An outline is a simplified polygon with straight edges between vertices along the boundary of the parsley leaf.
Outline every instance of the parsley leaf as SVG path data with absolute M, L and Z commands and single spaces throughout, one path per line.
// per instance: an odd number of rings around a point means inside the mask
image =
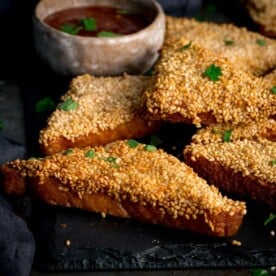
M 139 144 L 139 142 L 133 139 L 129 139 L 127 142 L 128 146 L 131 148 L 136 148 Z
M 149 152 L 157 150 L 157 148 L 153 145 L 145 145 L 144 148 L 144 150 L 149 151 Z
M 59 104 L 58 107 L 61 110 L 67 111 L 74 110 L 78 107 L 79 104 L 76 102 L 70 97 L 71 98 L 66 99 L 64 102 Z
M 98 33 L 97 36 L 98 37 L 116 37 L 121 36 L 121 34 L 107 31 L 102 31 Z
M 264 226 L 267 226 L 272 220 L 276 219 L 276 214 L 270 214 L 268 218 L 264 221 Z
M 124 9 L 118 9 L 117 12 L 117 14 L 132 14 L 132 11 Z
M 179 51 L 186 50 L 189 48 L 190 48 L 190 47 L 192 43 L 192 41 L 190 41 L 190 42 L 186 44 L 179 48 Z
M 225 38 L 224 43 L 226 46 L 230 46 L 234 44 L 234 41 L 232 40 L 226 39 Z
M 54 111 L 55 107 L 56 106 L 54 102 L 51 98 L 47 97 L 45 97 L 41 99 L 36 103 L 35 108 L 35 112 L 40 113 L 46 112 L 50 112 Z
M 265 46 L 266 45 L 266 41 L 262 39 L 258 39 L 257 38 L 256 43 L 261 46 Z
M 276 86 L 273 86 L 271 90 L 271 93 L 274 95 L 276 95 Z
M 204 72 L 204 75 L 208 76 L 211 81 L 216 81 L 220 79 L 218 78 L 222 75 L 222 71 L 221 68 L 217 66 L 214 64 L 210 65 Z
M 82 28 L 82 27 L 77 26 L 69 23 L 66 23 L 62 25 L 59 28 L 61 31 L 72 35 L 77 35 Z
M 275 160 L 271 160 L 270 162 L 271 166 L 275 166 L 276 164 L 276 158 Z
M 268 271 L 264 269 L 253 269 L 255 270 L 251 270 L 251 275 L 254 276 L 260 276 L 269 275 Z
M 73 149 L 71 148 L 67 149 L 66 149 L 63 154 L 65 155 L 69 155 L 73 153 Z
M 94 158 L 96 155 L 95 151 L 91 150 L 90 150 L 85 153 L 85 157 Z
M 230 142 L 231 140 L 232 130 L 228 130 L 223 133 L 223 137 L 222 137 L 224 142 Z
M 4 124 L 2 120 L 0 120 L 0 130 L 3 129 Z
M 84 30 L 89 31 L 93 31 L 97 29 L 96 19 L 95 19 L 92 17 L 88 18 L 81 19 L 81 23 L 83 24 L 84 28 Z

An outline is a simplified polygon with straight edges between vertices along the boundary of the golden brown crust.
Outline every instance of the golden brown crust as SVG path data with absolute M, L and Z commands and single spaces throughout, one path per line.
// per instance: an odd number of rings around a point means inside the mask
M 240 195 L 242 197 L 250 198 L 256 201 L 269 206 L 275 210 L 276 208 L 276 168 L 274 163 L 276 162 L 276 129 L 275 120 L 269 119 L 267 121 L 246 126 L 240 126 L 237 128 L 231 128 L 221 125 L 210 126 L 199 131 L 192 138 L 192 143 L 184 149 L 185 162 L 190 166 L 202 177 L 219 188 L 228 192 Z M 224 132 L 231 130 L 230 138 L 227 142 L 223 140 Z
M 255 22 L 259 27 L 260 32 L 267 36 L 269 36 L 273 38 L 276 38 L 276 2 L 273 0 L 244 0 L 240 1 L 242 2 L 249 15 Z
M 60 153 L 43 159 L 19 160 L 6 164 L 1 168 L 4 173 L 18 176 L 19 171 L 22 178 L 26 176 L 29 180 L 30 189 L 41 199 L 51 204 L 58 204 L 63 206 L 80 208 L 105 214 L 109 214 L 121 217 L 128 217 L 147 222 L 165 225 L 171 227 L 190 230 L 203 234 L 213 236 L 232 236 L 238 231 L 246 211 L 244 203 L 223 197 L 215 187 L 208 185 L 206 181 L 198 177 L 191 169 L 174 157 L 161 150 L 148 151 L 144 144 L 140 144 L 135 147 L 130 146 L 127 141 L 118 141 L 102 147 L 79 149 L 75 149 L 70 154 Z M 86 157 L 87 151 L 94 151 L 94 157 Z M 10 194 L 16 187 L 7 190 Z M 4 186 L 9 186 L 8 182 L 4 182 Z M 15 175 L 11 171 L 16 171 Z
M 50 145 L 42 143 L 41 146 L 41 150 L 44 155 L 49 155 L 71 148 L 78 147 L 80 148 L 88 146 L 93 146 L 104 145 L 117 140 L 124 139 L 137 138 L 141 138 L 145 136 L 156 132 L 161 127 L 162 123 L 157 121 L 147 121 L 141 118 L 135 118 L 130 121 L 120 125 L 114 129 L 110 130 L 103 130 L 97 134 L 92 132 L 85 135 L 80 135 L 73 140 L 62 136 L 57 137 L 51 141 Z
M 156 121 L 150 121 L 145 118 L 146 111 L 143 106 L 142 99 L 142 95 L 149 82 L 150 78 L 143 76 L 131 76 L 127 75 L 115 77 L 96 77 L 88 75 L 82 75 L 73 79 L 70 85 L 70 89 L 62 98 L 62 103 L 70 98 L 79 105 L 75 109 L 68 111 L 57 109 L 48 119 L 47 125 L 40 133 L 39 141 L 42 152 L 46 155 L 52 154 L 67 148 L 78 147 L 93 146 L 108 143 L 119 139 L 134 138 L 139 138 L 154 132 L 160 128 L 161 123 Z
M 166 16 L 167 26 L 165 43 L 173 38 L 182 37 L 210 50 L 216 54 L 226 58 L 234 64 L 236 68 L 249 72 L 257 76 L 262 76 L 268 71 L 276 67 L 276 41 L 258 33 L 249 31 L 245 28 L 241 28 L 231 24 L 221 24 L 209 22 L 198 22 L 193 19 L 171 17 L 173 16 Z M 257 41 L 265 41 L 265 45 L 260 45 Z
M 160 58 L 155 67 L 155 73 L 144 95 L 146 105 L 151 119 L 167 120 L 178 122 L 192 123 L 198 126 L 202 124 L 221 123 L 230 123 L 235 125 L 255 121 L 263 120 L 276 113 L 276 97 L 271 92 L 271 83 L 240 70 L 226 59 L 220 57 L 196 44 L 192 43 L 188 39 L 181 38 L 179 39 L 167 41 L 162 50 Z M 215 82 L 205 75 L 206 70 L 212 66 L 221 71 L 221 74 Z M 183 50 L 183 46 L 188 48 Z

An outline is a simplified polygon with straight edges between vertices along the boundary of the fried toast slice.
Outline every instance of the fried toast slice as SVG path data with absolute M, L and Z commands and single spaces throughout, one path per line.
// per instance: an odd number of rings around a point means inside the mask
M 125 75 L 113 77 L 97 77 L 86 74 L 77 77 L 72 80 L 68 91 L 62 97 L 57 109 L 50 115 L 46 127 L 40 131 L 39 140 L 42 151 L 46 156 L 69 148 L 90 146 L 105 144 L 119 139 L 138 138 L 148 135 L 160 128 L 160 122 L 151 121 L 145 118 L 146 111 L 143 106 L 142 95 L 149 82 L 150 77 Z
M 185 162 L 195 170 L 198 174 L 209 182 L 212 183 L 220 189 L 239 196 L 244 199 L 250 199 L 268 206 L 276 211 L 276 121 L 271 119 L 266 121 L 253 123 L 247 126 L 244 125 L 234 128 L 227 126 L 211 126 L 202 129 L 192 137 L 192 143 L 185 148 L 184 152 Z
M 160 58 L 155 67 L 155 71 L 150 83 L 144 95 L 145 104 L 151 119 L 164 120 L 175 122 L 179 122 L 192 123 L 198 126 L 216 123 L 230 123 L 236 125 L 242 123 L 263 120 L 276 114 L 276 97 L 271 91 L 271 83 L 239 69 L 226 59 L 222 58 L 210 51 L 184 38 L 168 41 L 162 50 Z
M 276 2 L 273 0 L 241 0 L 241 2 L 244 6 L 245 9 L 254 22 L 258 25 L 259 29 L 260 32 L 267 36 L 269 36 L 273 38 L 276 38 Z
M 2 189 L 9 194 L 21 194 L 29 190 L 34 195 L 50 204 L 79 208 L 104 214 L 127 218 L 132 218 L 137 220 L 196 232 L 204 235 L 215 236 L 232 236 L 238 231 L 247 209 L 244 202 L 232 200 L 220 194 L 219 190 L 213 186 L 209 186 L 206 181 L 198 176 L 192 169 L 175 157 L 150 145 L 141 144 L 134 140 L 115 141 L 107 145 L 90 148 L 77 148 L 38 159 L 18 160 L 4 164 L 1 168 L 3 178 Z
M 226 58 L 234 64 L 236 68 L 249 72 L 257 76 L 261 76 L 276 67 L 276 41 L 260 34 L 259 33 L 250 31 L 243 27 L 239 27 L 229 23 L 227 24 L 208 22 L 199 22 L 194 19 L 167 16 L 166 21 L 167 26 L 165 42 L 177 37 L 183 37 L 212 51 L 216 54 Z

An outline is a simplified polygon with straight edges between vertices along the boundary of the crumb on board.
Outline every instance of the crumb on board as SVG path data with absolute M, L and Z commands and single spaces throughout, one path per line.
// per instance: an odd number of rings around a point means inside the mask
M 68 248 L 71 244 L 71 241 L 67 239 L 65 242 L 65 244 Z
M 242 244 L 242 242 L 237 240 L 233 240 L 232 239 L 231 244 L 237 246 L 241 246 Z
M 67 224 L 65 223 L 61 223 L 60 226 L 62 229 L 66 229 L 67 228 Z

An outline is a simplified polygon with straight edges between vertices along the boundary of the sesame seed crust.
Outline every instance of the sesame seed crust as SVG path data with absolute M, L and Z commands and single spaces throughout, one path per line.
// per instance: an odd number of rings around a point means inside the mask
M 87 197 L 97 195 L 97 197 L 108 196 L 108 202 L 114 201 L 122 205 L 124 211 L 112 211 L 117 215 L 125 217 L 135 217 L 139 219 L 181 228 L 191 229 L 204 234 L 222 236 L 236 233 L 246 212 L 246 208 L 243 202 L 235 201 L 221 195 L 216 187 L 210 186 L 190 168 L 176 158 L 160 149 L 153 151 L 147 151 L 144 144 L 140 144 L 135 148 L 130 148 L 126 141 L 118 141 L 107 145 L 93 148 L 75 149 L 70 154 L 58 153 L 43 159 L 16 160 L 7 164 L 6 166 L 20 172 L 21 176 L 36 179 L 35 189 L 46 188 L 49 182 L 54 183 L 57 190 L 53 195 L 59 193 L 63 195 L 69 194 L 87 203 Z M 90 150 L 96 152 L 93 158 L 85 157 L 85 153 Z M 202 229 L 193 229 L 195 222 L 205 225 Z M 93 207 L 102 213 L 112 213 L 103 209 Z M 55 203 L 53 199 L 47 198 L 48 202 Z M 150 212 L 151 215 L 146 216 L 144 212 Z M 40 197 L 45 197 L 45 193 Z
M 243 197 L 252 199 L 256 201 L 269 206 L 273 209 L 276 209 L 276 167 L 274 163 L 276 159 L 276 127 L 275 120 L 270 119 L 264 122 L 254 123 L 249 125 L 232 128 L 232 133 L 229 142 L 224 142 L 222 138 L 224 130 L 230 130 L 226 126 L 216 125 L 201 129 L 192 138 L 192 143 L 184 148 L 184 152 L 185 162 L 195 170 L 199 175 L 219 188 L 228 192 L 238 194 Z
M 189 44 L 189 40 L 182 38 L 174 40 L 167 40 L 167 44 L 163 47 L 160 58 L 155 68 L 155 73 L 144 95 L 146 106 L 152 118 L 181 122 L 192 123 L 198 126 L 202 124 L 221 123 L 229 123 L 233 124 L 246 123 L 253 121 L 263 120 L 276 113 L 276 97 L 271 92 L 271 84 L 261 78 L 256 77 L 243 71 L 237 69 L 226 59 L 218 56 L 196 44 L 192 43 L 190 47 L 185 50 L 181 50 L 181 46 Z M 217 81 L 211 81 L 208 77 L 204 75 L 205 70 L 213 64 L 222 70 L 222 74 Z
M 165 42 L 177 37 L 185 37 L 186 39 L 191 41 L 214 52 L 216 55 L 220 55 L 228 59 L 238 68 L 251 73 L 257 76 L 261 76 L 268 71 L 276 67 L 276 41 L 258 33 L 249 31 L 245 28 L 238 27 L 232 24 L 223 24 L 208 22 L 199 22 L 193 19 L 172 17 L 173 16 L 167 16 L 166 20 L 167 26 Z M 263 40 L 267 43 L 263 46 L 260 46 L 256 41 L 258 40 Z M 231 45 L 227 45 L 224 41 L 232 41 Z
M 144 118 L 145 111 L 143 107 L 142 95 L 149 82 L 149 77 L 143 76 L 134 76 L 126 75 L 115 77 L 96 77 L 86 74 L 75 78 L 71 81 L 70 88 L 65 95 L 62 96 L 61 101 L 64 102 L 70 98 L 79 105 L 76 109 L 67 111 L 59 109 L 55 110 L 48 119 L 47 125 L 40 133 L 39 142 L 44 153 L 51 154 L 65 149 L 71 147 L 104 144 L 119 139 L 129 138 L 130 135 L 137 138 L 156 130 L 158 127 L 158 122 L 152 122 Z
M 243 124 L 235 126 L 228 124 L 217 124 L 211 125 L 198 129 L 197 133 L 192 137 L 192 143 L 198 143 L 207 144 L 213 142 L 223 142 L 223 135 L 226 131 L 231 130 L 231 134 L 230 141 L 242 140 L 243 139 L 256 140 L 260 138 L 264 138 L 274 142 L 276 142 L 276 122 L 273 118 L 261 121 L 255 122 L 251 122 L 248 124 Z
M 265 33 L 272 34 L 276 37 L 276 2 L 273 0 L 244 0 L 242 1 L 246 9 L 253 20 L 264 28 Z

